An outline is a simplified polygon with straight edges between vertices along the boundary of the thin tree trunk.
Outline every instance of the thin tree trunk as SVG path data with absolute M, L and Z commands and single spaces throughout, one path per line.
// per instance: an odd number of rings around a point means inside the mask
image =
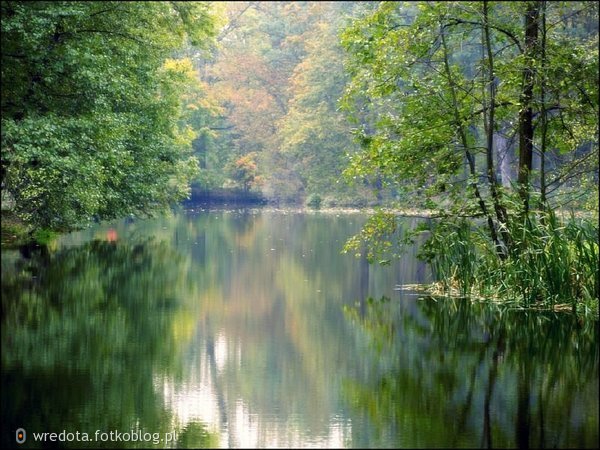
M 540 95 L 541 107 L 541 129 L 540 172 L 541 207 L 545 209 L 546 205 L 546 185 L 545 158 L 547 147 L 547 115 L 545 95 L 546 93 L 546 75 L 545 71 L 546 59 L 546 1 L 542 1 L 541 10 L 541 73 L 541 83 L 540 87 L 541 91 Z
M 513 177 L 512 173 L 513 165 L 513 160 L 511 148 L 512 139 L 509 139 L 500 132 L 495 133 L 494 142 L 496 153 L 496 158 L 500 173 L 500 182 L 502 187 L 507 188 L 511 188 Z
M 519 115 L 519 158 L 518 181 L 520 194 L 523 202 L 525 214 L 529 211 L 529 178 L 532 167 L 533 145 L 533 111 L 532 107 L 534 80 L 535 71 L 534 66 L 534 57 L 538 39 L 539 17 L 540 4 L 537 1 L 527 2 L 527 9 L 525 15 L 525 36 L 524 57 L 523 80 L 522 90 L 520 100 L 521 109 Z
M 451 72 L 448 57 L 448 50 L 445 35 L 444 25 L 440 22 L 440 34 L 442 43 L 442 47 L 444 51 L 444 66 L 449 85 L 452 98 L 455 123 L 456 130 L 462 144 L 469 167 L 471 178 L 470 184 L 474 191 L 474 194 L 478 202 L 479 208 L 486 219 L 491 238 L 500 257 L 504 259 L 504 253 L 498 239 L 496 227 L 492 217 L 489 213 L 487 206 L 480 192 L 478 184 L 476 180 L 476 172 L 474 155 L 470 152 L 468 144 L 467 135 L 460 117 L 455 83 Z
M 495 171 L 493 154 L 494 150 L 495 107 L 496 95 L 496 90 L 493 53 L 491 42 L 488 12 L 488 1 L 483 1 L 483 16 L 484 22 L 483 26 L 485 46 L 487 54 L 488 75 L 487 84 L 489 96 L 489 113 L 484 115 L 484 123 L 487 116 L 487 127 L 486 125 L 487 141 L 486 155 L 487 159 L 487 174 L 494 208 L 498 222 L 501 226 L 500 233 L 507 248 L 510 248 L 510 236 L 505 225 L 507 222 L 507 214 L 506 210 L 502 204 L 501 193 L 498 188 L 498 183 Z M 484 112 L 486 108 L 484 103 Z

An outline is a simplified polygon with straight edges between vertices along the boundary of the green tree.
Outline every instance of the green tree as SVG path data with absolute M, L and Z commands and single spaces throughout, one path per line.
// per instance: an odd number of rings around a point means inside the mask
M 302 190 L 309 194 L 320 194 L 331 202 L 346 202 L 357 203 L 361 200 L 366 201 L 373 198 L 371 190 L 359 183 L 351 187 L 342 176 L 343 170 L 348 163 L 350 156 L 358 151 L 359 147 L 354 141 L 349 129 L 349 125 L 343 112 L 339 108 L 338 101 L 349 78 L 344 69 L 345 55 L 337 37 L 352 11 L 350 5 L 329 4 L 321 7 L 318 21 L 302 35 L 306 53 L 301 62 L 297 64 L 291 77 L 289 90 L 291 96 L 287 113 L 278 123 L 278 132 L 280 153 L 292 166 L 302 182 Z
M 185 43 L 206 47 L 214 33 L 210 5 L 200 2 L 8 2 L 2 2 L 2 137 L 2 187 L 14 200 L 16 213 L 36 228 L 64 230 L 83 225 L 91 219 L 108 219 L 130 213 L 148 214 L 186 196 L 188 179 L 197 171 L 197 161 L 190 153 L 193 134 L 182 122 L 182 100 L 180 94 L 192 81 L 185 66 L 166 61 Z
M 498 184 L 497 134 L 519 135 L 518 183 L 524 209 L 528 210 L 530 190 L 538 197 L 541 189 L 534 174 L 534 149 L 543 148 L 536 156 L 544 170 L 544 200 L 549 202 L 547 177 L 553 172 L 553 190 L 577 173 L 587 172 L 597 179 L 597 167 L 589 163 L 598 159 L 597 83 L 592 73 L 598 69 L 597 26 L 577 36 L 561 27 L 568 18 L 578 21 L 587 14 L 597 17 L 597 9 L 586 2 L 566 6 L 539 2 L 516 2 L 511 4 L 480 2 L 423 3 L 406 5 L 394 2 L 384 2 L 357 20 L 345 32 L 343 43 L 352 56 L 351 79 L 347 90 L 346 105 L 355 117 L 363 115 L 366 107 L 372 114 L 372 120 L 358 120 L 357 136 L 364 150 L 354 158 L 348 175 L 365 177 L 380 173 L 385 183 L 403 187 L 409 194 L 413 204 L 436 209 L 442 217 L 482 217 L 499 255 L 505 258 L 512 243 L 507 231 L 511 196 L 516 190 L 502 190 Z M 541 7 L 555 26 L 542 29 L 544 39 L 537 39 Z M 550 149 L 557 154 L 551 170 L 545 162 Z M 570 77 L 560 70 L 565 64 L 574 69 Z M 555 197 L 549 207 L 559 206 L 561 199 Z
M 588 292 L 595 292 L 595 282 L 578 283 L 598 269 L 595 261 L 575 270 L 560 255 L 576 251 L 596 253 L 598 244 L 586 226 L 572 222 L 567 228 L 579 230 L 574 234 L 559 232 L 565 226 L 551 212 L 578 197 L 597 191 L 598 169 L 598 50 L 597 5 L 586 2 L 563 4 L 540 2 L 489 3 L 485 2 L 426 2 L 410 5 L 384 1 L 358 19 L 346 30 L 342 41 L 351 54 L 351 77 L 344 102 L 358 125 L 356 135 L 364 150 L 354 157 L 347 175 L 366 178 L 379 175 L 385 184 L 402 188 L 412 204 L 432 210 L 445 226 L 436 227 L 424 256 L 431 262 L 442 260 L 450 263 L 444 274 L 450 283 L 460 279 L 461 293 L 467 296 L 477 281 L 494 279 L 502 293 L 511 291 L 503 281 L 512 272 L 516 290 L 527 304 L 543 301 L 551 303 L 557 298 L 575 305 L 576 299 L 588 301 Z M 361 252 L 361 241 L 367 241 L 366 253 L 373 259 L 377 252 L 395 252 L 390 241 L 402 242 L 394 215 L 382 213 L 368 222 L 368 227 L 346 247 Z M 512 162 L 517 183 L 499 183 L 504 158 L 514 150 L 519 156 Z M 552 270 L 577 274 L 564 277 L 566 288 L 580 293 L 569 298 L 553 281 L 557 277 L 544 275 Z M 530 273 L 532 255 L 541 255 L 550 263 L 539 266 L 544 273 Z M 470 231 L 483 223 L 488 237 Z M 574 182 L 586 176 L 595 181 L 588 185 Z M 579 236 L 586 236 L 587 244 L 579 245 Z M 517 140 L 517 149 L 507 144 Z M 589 18 L 597 19 L 591 26 Z
M 261 189 L 264 195 L 274 201 L 291 202 L 302 200 L 305 195 L 315 192 L 345 201 L 367 197 L 368 191 L 361 184 L 350 190 L 340 178 L 348 154 L 355 153 L 357 147 L 348 131 L 348 126 L 337 104 L 347 80 L 343 67 L 344 53 L 339 43 L 338 33 L 356 6 L 348 2 L 238 2 L 227 5 L 228 24 L 218 37 L 219 47 L 212 60 L 205 65 L 209 90 L 221 106 L 220 120 L 212 128 L 216 136 L 202 143 L 207 154 L 220 155 L 214 167 L 221 167 L 223 173 L 239 158 L 250 152 L 255 152 L 260 174 L 264 181 Z

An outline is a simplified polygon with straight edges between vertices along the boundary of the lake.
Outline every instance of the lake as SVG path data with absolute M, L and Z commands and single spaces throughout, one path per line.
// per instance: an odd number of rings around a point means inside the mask
M 22 449 L 47 446 L 128 448 L 145 447 L 597 447 L 599 435 L 598 320 L 582 320 L 567 313 L 528 311 L 455 299 L 425 299 L 405 286 L 430 281 L 429 269 L 416 258 L 416 248 L 408 248 L 401 260 L 383 268 L 340 252 L 344 243 L 367 220 L 365 215 L 255 209 L 207 210 L 192 206 L 169 217 L 147 220 L 124 220 L 65 235 L 45 249 L 2 250 L 2 447 L 16 447 L 15 432 L 20 427 L 27 433 Z M 420 219 L 405 218 L 404 227 L 414 227 Z

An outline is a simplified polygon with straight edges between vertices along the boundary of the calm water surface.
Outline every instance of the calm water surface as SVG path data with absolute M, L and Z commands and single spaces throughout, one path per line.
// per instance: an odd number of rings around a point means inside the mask
M 425 300 L 396 286 L 429 281 L 429 272 L 409 248 L 402 262 L 388 267 L 372 267 L 351 255 L 339 254 L 343 243 L 364 224 L 365 216 L 256 210 L 204 211 L 192 208 L 165 219 L 113 223 L 65 236 L 47 250 L 2 250 L 2 446 L 15 447 L 15 430 L 21 426 L 28 432 L 24 448 L 51 446 L 34 441 L 33 432 L 88 433 L 89 442 L 51 443 L 65 447 L 595 447 L 598 443 L 598 321 L 579 321 L 569 315 L 520 311 L 450 300 Z M 119 441 L 93 441 L 109 431 L 124 433 Z M 415 226 L 415 219 L 406 219 L 405 227 Z

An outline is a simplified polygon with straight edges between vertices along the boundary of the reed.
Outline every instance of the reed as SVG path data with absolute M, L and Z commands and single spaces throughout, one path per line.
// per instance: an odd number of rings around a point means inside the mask
M 588 220 L 574 218 L 560 219 L 552 211 L 527 216 L 507 224 L 512 243 L 506 259 L 500 259 L 483 229 L 466 220 L 441 222 L 435 225 L 430 238 L 421 250 L 421 257 L 429 262 L 439 283 L 445 292 L 467 297 L 482 297 L 505 301 L 516 301 L 523 307 L 564 307 L 568 305 L 575 312 L 579 306 L 598 311 L 599 281 L 599 262 L 598 225 Z

